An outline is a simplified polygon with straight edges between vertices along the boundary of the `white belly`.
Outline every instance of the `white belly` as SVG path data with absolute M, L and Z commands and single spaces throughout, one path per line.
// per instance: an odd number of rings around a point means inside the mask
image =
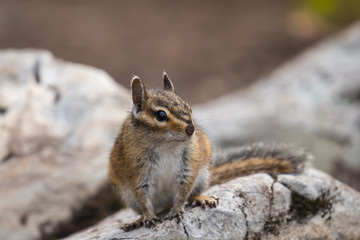
M 157 149 L 158 158 L 153 166 L 155 167 L 152 171 L 151 186 L 151 193 L 150 198 L 154 208 L 155 213 L 159 213 L 167 209 L 172 206 L 174 197 L 178 188 L 178 178 L 181 167 L 183 150 L 184 150 L 184 147 L 179 147 L 175 148 L 169 148 Z

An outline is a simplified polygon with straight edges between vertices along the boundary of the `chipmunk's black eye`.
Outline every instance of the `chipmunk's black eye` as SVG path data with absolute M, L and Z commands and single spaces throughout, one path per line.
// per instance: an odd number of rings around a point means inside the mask
M 157 120 L 160 121 L 167 121 L 168 119 L 167 115 L 164 111 L 160 110 L 158 111 L 157 111 L 155 115 Z

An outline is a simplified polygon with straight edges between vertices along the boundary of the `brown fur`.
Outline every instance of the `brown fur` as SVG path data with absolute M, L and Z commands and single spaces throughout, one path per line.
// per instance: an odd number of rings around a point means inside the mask
M 220 184 L 240 176 L 244 176 L 259 172 L 268 173 L 272 175 L 276 175 L 280 173 L 293 173 L 294 171 L 293 167 L 290 161 L 283 161 L 278 159 L 268 158 L 250 158 L 242 161 L 236 162 L 231 162 L 218 166 L 214 167 L 210 170 L 211 174 L 211 181 L 210 185 Z

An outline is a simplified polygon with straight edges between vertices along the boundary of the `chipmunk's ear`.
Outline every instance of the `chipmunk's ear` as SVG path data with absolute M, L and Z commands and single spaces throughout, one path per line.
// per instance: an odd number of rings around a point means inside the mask
M 146 95 L 147 95 L 145 86 L 144 85 L 138 76 L 134 76 L 131 81 L 132 98 L 135 108 L 136 112 L 143 110 L 143 104 L 146 100 Z
M 167 75 L 165 71 L 164 70 L 163 75 L 164 89 L 165 91 L 169 91 L 174 92 L 174 87 L 170 79 Z

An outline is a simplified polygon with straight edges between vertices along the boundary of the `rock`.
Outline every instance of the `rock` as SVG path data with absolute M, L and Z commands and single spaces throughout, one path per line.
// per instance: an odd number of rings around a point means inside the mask
M 299 175 L 279 175 L 275 182 L 268 174 L 259 174 L 238 178 L 223 184 L 212 187 L 204 194 L 220 196 L 220 202 L 216 209 L 187 208 L 184 215 L 184 220 L 179 224 L 174 221 L 165 221 L 152 229 L 142 228 L 129 232 L 125 232 L 118 227 L 137 218 L 136 214 L 130 210 L 123 210 L 109 217 L 98 224 L 82 232 L 70 236 L 65 240 L 112 239 L 261 239 L 356 239 L 360 237 L 360 194 L 326 174 L 314 169 L 310 169 Z
M 38 51 L 1 51 L 0 59 L 0 239 L 35 239 L 47 237 L 62 224 L 71 224 L 78 209 L 84 208 L 89 199 L 111 195 L 110 191 L 106 191 L 108 154 L 115 136 L 130 105 L 130 97 L 128 92 L 114 83 L 103 71 L 54 59 L 49 53 Z M 277 71 L 265 80 L 248 89 L 194 108 L 198 120 L 218 148 L 236 146 L 251 142 L 266 141 L 291 142 L 298 146 L 306 148 L 316 156 L 315 166 L 331 173 L 338 164 L 346 169 L 352 169 L 359 177 L 360 136 L 359 132 L 360 114 L 360 82 L 358 77 L 360 73 L 360 23 L 339 37 L 316 47 Z M 306 239 L 317 238 L 350 239 L 359 238 L 360 212 L 360 194 L 318 170 L 310 169 L 300 175 L 280 175 L 275 182 L 269 175 L 261 174 L 235 179 L 222 185 L 214 186 L 206 193 L 221 196 L 220 205 L 215 210 L 187 209 L 184 221 L 180 224 L 168 220 L 151 230 L 143 228 L 126 234 L 118 226 L 137 218 L 130 210 L 122 211 L 106 219 L 97 225 L 67 239 L 102 239 L 121 238 L 158 239 L 177 238 L 202 239 L 214 238 L 227 239 L 265 238 L 274 239 L 296 237 Z M 105 205 L 106 200 L 97 205 Z
M 347 179 L 348 183 L 360 189 L 360 77 L 360 22 L 335 38 L 319 44 L 271 74 L 248 89 L 231 94 L 194 108 L 195 117 L 210 137 L 214 145 L 221 148 L 236 146 L 258 141 L 291 143 L 298 147 L 305 148 L 315 156 L 314 166 L 329 173 L 336 173 L 340 168 L 350 170 L 353 175 Z
M 0 210 L 0 239 L 14 240 L 29 239 L 37 239 L 53 232 L 60 223 L 70 222 L 75 211 L 83 207 L 85 201 L 97 194 L 107 184 L 107 169 L 108 155 L 114 139 L 130 105 L 130 97 L 128 91 L 118 85 L 102 70 L 54 59 L 50 52 L 30 50 L 23 51 L 7 50 L 0 52 Z

